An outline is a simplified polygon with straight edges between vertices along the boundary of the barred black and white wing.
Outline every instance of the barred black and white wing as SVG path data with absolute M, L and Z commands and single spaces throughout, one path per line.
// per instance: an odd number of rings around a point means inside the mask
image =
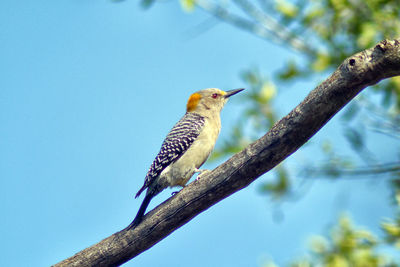
M 204 126 L 205 120 L 201 115 L 194 113 L 186 113 L 179 122 L 178 121 L 169 133 L 164 141 L 158 154 L 152 164 L 146 176 L 144 184 L 142 188 L 138 192 L 135 197 L 137 197 L 157 178 L 165 168 L 177 160 L 181 156 L 185 153 L 190 146 L 196 139 L 199 135 L 201 131 Z

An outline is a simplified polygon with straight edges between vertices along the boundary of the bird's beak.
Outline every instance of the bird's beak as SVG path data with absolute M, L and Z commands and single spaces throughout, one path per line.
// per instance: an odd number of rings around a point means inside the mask
M 226 98 L 228 98 L 244 90 L 244 88 L 239 88 L 241 89 L 237 89 L 226 91 L 225 99 Z

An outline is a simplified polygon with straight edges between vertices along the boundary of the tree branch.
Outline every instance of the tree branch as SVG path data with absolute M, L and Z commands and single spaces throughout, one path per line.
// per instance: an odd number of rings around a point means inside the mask
M 248 18 L 231 12 L 226 8 L 212 1 L 204 0 L 196 0 L 196 5 L 209 13 L 219 19 L 235 26 L 241 29 L 248 31 L 261 38 L 272 41 L 280 45 L 286 45 L 295 50 L 305 54 L 312 55 L 316 54 L 316 49 L 312 47 L 293 32 L 286 27 L 281 25 L 274 19 L 266 13 L 259 10 L 256 6 L 245 0 L 235 0 L 234 2 L 244 13 L 248 15 Z
M 147 214 L 140 225 L 130 230 L 125 229 L 57 264 L 54 266 L 109 266 L 121 264 L 131 259 L 151 247 L 203 211 L 237 191 L 242 189 L 254 181 L 260 176 L 270 170 L 294 152 L 308 140 L 344 106 L 364 88 L 374 84 L 385 78 L 400 75 L 400 38 L 392 41 L 384 40 L 372 48 L 356 54 L 345 60 L 331 76 L 311 92 L 296 108 L 274 125 L 268 133 L 231 158 L 198 181 L 194 181 L 177 194 L 161 204 Z
M 335 167 L 331 169 L 327 168 L 307 168 L 305 171 L 307 175 L 306 177 L 314 179 L 323 177 L 323 180 L 327 178 L 323 176 L 328 176 L 329 179 L 336 179 L 341 176 L 350 176 L 353 178 L 370 178 L 371 175 L 394 173 L 400 172 L 400 162 L 389 162 L 391 163 L 380 164 L 369 166 L 363 167 L 359 167 L 355 169 L 347 168 Z
M 276 37 L 275 40 L 280 44 L 285 44 L 294 49 L 300 52 L 312 55 L 316 55 L 316 49 L 312 48 L 311 44 L 307 43 L 299 36 L 277 21 L 271 16 L 267 13 L 260 10 L 250 1 L 244 0 L 234 0 L 233 2 L 237 4 L 249 17 L 255 20 L 254 24 L 258 24 L 261 25 L 270 32 L 270 34 Z M 202 2 L 198 0 L 196 3 Z M 211 13 L 212 10 L 207 10 Z

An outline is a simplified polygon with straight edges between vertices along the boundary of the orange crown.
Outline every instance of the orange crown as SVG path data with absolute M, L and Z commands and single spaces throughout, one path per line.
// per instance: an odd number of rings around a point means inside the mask
M 187 112 L 191 112 L 195 110 L 201 98 L 201 95 L 198 93 L 193 93 L 189 98 L 188 102 L 187 103 Z

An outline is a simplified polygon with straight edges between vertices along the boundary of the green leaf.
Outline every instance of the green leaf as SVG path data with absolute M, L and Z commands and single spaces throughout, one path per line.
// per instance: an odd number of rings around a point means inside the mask
M 329 54 L 321 52 L 322 53 L 318 53 L 317 57 L 311 65 L 313 70 L 321 72 L 322 71 L 326 70 L 330 65 L 332 60 L 331 61 L 331 57 Z
M 181 5 L 184 11 L 188 12 L 192 12 L 194 10 L 196 2 L 195 0 L 180 0 Z
M 370 22 L 366 22 L 361 25 L 361 32 L 358 37 L 357 39 L 357 43 L 360 48 L 365 48 L 369 47 L 373 45 L 375 41 L 375 37 L 377 34 L 377 30 L 374 23 Z
M 307 26 L 308 26 L 316 22 L 316 21 L 324 16 L 326 10 L 320 7 L 314 7 L 307 13 L 306 14 L 303 19 L 303 23 Z
M 277 0 L 276 3 L 275 7 L 277 11 L 281 13 L 284 16 L 288 18 L 292 18 L 297 16 L 298 12 L 299 11 L 297 7 L 291 3 L 286 1 L 287 0 Z
M 272 100 L 276 95 L 276 88 L 274 84 L 270 82 L 265 82 L 262 87 L 259 96 L 259 100 L 261 104 L 266 104 Z
M 278 74 L 278 78 L 281 80 L 289 80 L 298 77 L 300 74 L 301 73 L 296 64 L 295 61 L 289 61 L 286 65 L 284 69 L 284 70 L 279 73 Z
M 275 169 L 276 179 L 273 181 L 264 183 L 261 188 L 261 191 L 264 192 L 271 194 L 273 198 L 280 198 L 284 196 L 289 193 L 290 186 L 290 182 L 286 169 L 282 166 L 284 165 L 277 165 L 279 166 Z
M 147 9 L 151 7 L 155 2 L 157 0 L 142 0 L 141 3 L 142 8 Z M 122 1 L 124 0 L 120 0 L 118 1 Z

